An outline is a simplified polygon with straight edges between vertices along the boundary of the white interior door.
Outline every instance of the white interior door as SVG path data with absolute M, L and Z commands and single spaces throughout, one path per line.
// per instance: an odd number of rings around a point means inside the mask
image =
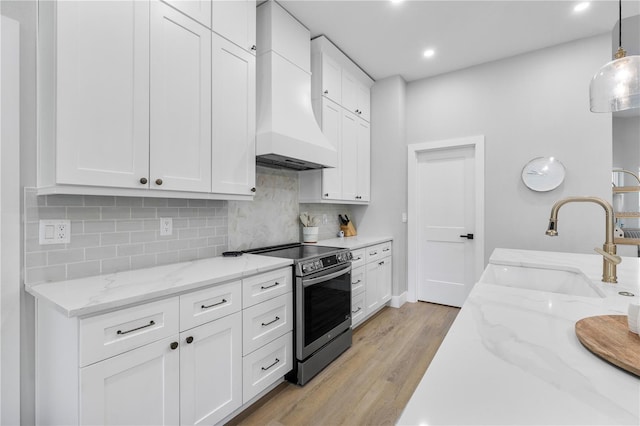
M 472 145 L 425 151 L 418 154 L 416 167 L 417 209 L 416 225 L 417 235 L 417 299 L 437 303 L 454 306 L 462 306 L 476 279 L 475 267 L 477 243 L 474 238 L 476 231 L 475 149 Z

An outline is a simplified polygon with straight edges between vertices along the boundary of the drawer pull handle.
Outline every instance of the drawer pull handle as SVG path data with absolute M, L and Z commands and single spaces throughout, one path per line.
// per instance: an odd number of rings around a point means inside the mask
M 378 263 L 380 265 L 384 265 L 385 262 L 383 261 Z
M 275 287 L 281 284 L 279 282 L 275 282 L 275 283 L 271 285 L 264 287 L 266 286 L 261 286 L 261 290 L 263 290 Z
M 362 280 L 361 281 L 360 279 L 356 281 L 351 284 L 354 285 L 359 284 Z
M 377 251 L 375 252 L 370 252 L 371 257 L 372 256 L 377 255 Z
M 207 309 L 216 306 L 221 305 L 228 302 L 227 301 L 227 300 L 223 298 L 221 302 L 216 303 L 209 305 L 201 305 L 201 309 Z
M 361 307 L 357 307 L 359 308 L 354 311 L 352 309 L 352 313 L 354 314 L 358 312 L 363 308 Z
M 353 262 L 358 261 L 362 259 L 362 257 L 358 257 L 352 260 L 355 261 Z
M 125 331 L 119 330 L 117 332 L 118 335 L 122 335 L 126 334 L 139 330 L 155 325 L 155 323 L 152 319 L 149 323 L 150 324 L 145 325 L 129 330 Z
M 266 367 L 261 367 L 262 371 L 266 371 L 268 370 L 280 362 L 281 361 L 277 358 L 276 358 L 274 363 Z
M 389 248 L 385 248 L 384 250 L 383 248 L 383 252 L 387 252 L 391 250 Z
M 267 326 L 276 322 L 281 319 L 277 316 L 276 315 L 275 319 L 267 323 L 262 323 L 262 326 Z

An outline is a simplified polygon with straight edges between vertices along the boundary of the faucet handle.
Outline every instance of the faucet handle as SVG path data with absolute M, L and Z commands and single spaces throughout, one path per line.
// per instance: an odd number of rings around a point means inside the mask
M 595 251 L 600 254 L 609 262 L 615 265 L 616 265 L 620 264 L 622 260 L 620 256 L 608 253 L 604 250 L 599 248 L 594 248 Z

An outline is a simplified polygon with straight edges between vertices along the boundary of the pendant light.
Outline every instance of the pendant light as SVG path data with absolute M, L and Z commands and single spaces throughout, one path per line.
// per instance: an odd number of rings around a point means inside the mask
M 614 60 L 604 65 L 593 77 L 590 84 L 590 111 L 595 112 L 615 112 L 635 108 L 640 108 L 640 55 L 626 56 L 626 52 L 622 47 L 622 25 L 621 0 L 619 0 L 619 46 Z

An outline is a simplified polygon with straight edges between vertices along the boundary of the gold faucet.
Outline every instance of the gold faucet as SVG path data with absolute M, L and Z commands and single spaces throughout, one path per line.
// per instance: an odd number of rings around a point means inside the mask
M 602 249 L 596 248 L 595 251 L 603 255 L 603 274 L 602 281 L 608 283 L 617 283 L 616 265 L 621 262 L 621 258 L 616 255 L 616 246 L 614 243 L 614 216 L 613 209 L 610 203 L 600 198 L 591 196 L 587 197 L 569 197 L 559 200 L 553 205 L 546 235 L 551 236 L 557 236 L 557 218 L 559 209 L 564 205 L 571 202 L 592 202 L 598 204 L 604 208 L 606 215 L 605 219 L 606 225 L 605 242 Z

